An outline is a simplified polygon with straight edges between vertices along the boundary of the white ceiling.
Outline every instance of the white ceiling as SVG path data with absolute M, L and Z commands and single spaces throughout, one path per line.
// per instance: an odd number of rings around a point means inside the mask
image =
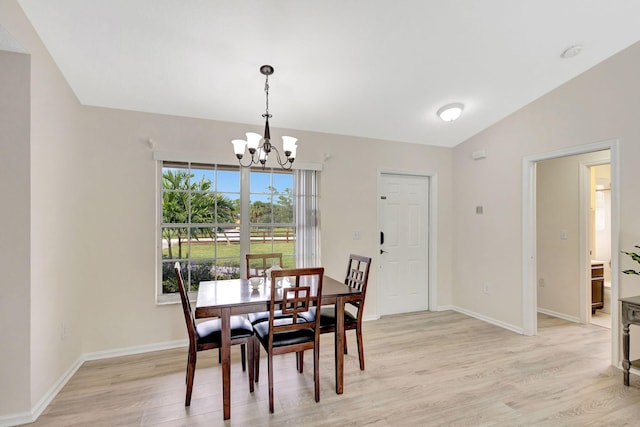
M 276 70 L 270 81 L 271 126 L 452 147 L 640 39 L 640 0 L 323 0 L 18 0 L 82 104 L 88 105 L 262 125 L 264 108 L 264 79 L 258 67 L 270 63 Z M 447 124 L 435 116 L 439 106 L 458 101 L 466 105 L 462 118 Z M 583 45 L 582 53 L 570 60 L 559 56 L 569 45 Z

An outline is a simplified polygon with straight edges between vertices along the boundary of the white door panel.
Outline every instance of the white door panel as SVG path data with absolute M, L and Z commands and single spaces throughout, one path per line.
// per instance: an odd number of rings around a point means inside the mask
M 380 247 L 384 252 L 380 257 L 380 281 L 379 285 L 381 298 L 380 311 L 381 315 L 426 310 L 428 309 L 428 222 L 429 177 L 383 174 L 381 178 L 380 199 L 380 229 L 384 236 L 384 243 Z

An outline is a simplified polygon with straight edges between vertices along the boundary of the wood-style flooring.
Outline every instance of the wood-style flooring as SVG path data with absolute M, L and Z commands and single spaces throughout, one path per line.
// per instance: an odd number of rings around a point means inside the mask
M 539 336 L 527 337 L 452 311 L 389 316 L 364 324 L 366 371 L 359 371 L 354 332 L 348 332 L 349 355 L 345 356 L 345 386 L 343 396 L 335 393 L 332 334 L 323 334 L 321 346 L 321 400 L 316 404 L 313 397 L 313 367 L 310 353 L 305 359 L 305 373 L 297 374 L 293 355 L 275 356 L 275 415 L 268 412 L 267 359 L 262 351 L 261 378 L 253 394 L 249 394 L 246 374 L 241 371 L 238 346 L 232 347 L 232 393 L 231 420 L 222 420 L 221 375 L 216 350 L 199 353 L 192 401 L 190 408 L 184 408 L 186 348 L 87 362 L 80 368 L 33 426 L 376 426 L 640 426 L 640 378 L 631 374 L 631 387 L 624 387 L 621 371 L 609 365 L 610 349 L 610 330 L 593 325 L 580 325 L 543 315 L 539 315 Z

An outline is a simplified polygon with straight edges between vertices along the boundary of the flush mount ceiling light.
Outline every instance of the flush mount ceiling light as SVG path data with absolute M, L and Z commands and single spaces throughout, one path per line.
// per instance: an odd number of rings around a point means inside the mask
M 265 126 L 263 135 L 251 132 L 246 133 L 247 141 L 238 139 L 232 141 L 234 152 L 238 160 L 241 167 L 250 167 L 253 165 L 261 165 L 264 170 L 269 155 L 273 150 L 276 154 L 278 164 L 284 169 L 291 169 L 293 163 L 296 156 L 297 142 L 296 138 L 288 136 L 283 136 L 283 150 L 286 158 L 282 160 L 280 153 L 276 147 L 270 143 L 270 135 L 269 120 L 272 116 L 269 112 L 269 86 L 268 79 L 274 72 L 274 68 L 269 65 L 262 65 L 259 72 L 265 76 L 266 111 L 262 116 L 265 120 Z M 252 157 L 247 165 L 241 162 L 245 152 L 246 147 Z
M 461 114 L 464 107 L 463 103 L 452 103 L 446 105 L 442 107 L 437 111 L 437 115 L 445 122 L 450 122 L 455 120 L 459 118 Z
M 582 45 L 573 45 L 564 50 L 561 55 L 561 58 L 566 59 L 572 58 L 576 56 L 580 53 L 582 49 Z

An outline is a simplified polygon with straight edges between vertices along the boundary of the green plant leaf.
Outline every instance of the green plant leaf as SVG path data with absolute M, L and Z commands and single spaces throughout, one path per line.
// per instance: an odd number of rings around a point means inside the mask
M 621 252 L 631 257 L 632 259 L 633 260 L 639 263 L 640 263 L 640 255 L 634 252 L 630 252 L 622 251 Z
M 628 269 L 630 270 L 624 270 L 621 272 L 625 274 L 640 275 L 640 272 L 634 270 Z

